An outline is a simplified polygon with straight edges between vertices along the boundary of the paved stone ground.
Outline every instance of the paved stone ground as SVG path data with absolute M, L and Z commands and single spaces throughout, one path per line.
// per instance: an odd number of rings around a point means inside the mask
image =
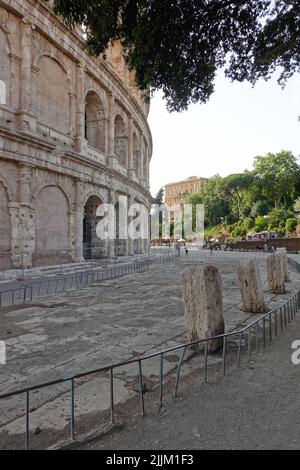
M 218 375 L 209 383 L 199 385 L 199 377 L 194 374 L 181 388 L 181 393 L 178 399 L 168 399 L 162 411 L 157 415 L 149 408 L 146 418 L 136 417 L 128 422 L 122 431 L 96 439 L 89 443 L 73 446 L 73 448 L 86 450 L 95 449 L 131 450 L 219 450 L 236 449 L 245 450 L 249 449 L 264 450 L 300 450 L 300 440 L 299 389 L 300 383 L 300 365 L 296 366 L 292 364 L 291 357 L 292 352 L 291 345 L 296 340 L 300 340 L 300 317 L 299 312 L 296 321 L 266 349 L 265 353 L 254 354 L 251 361 L 244 360 L 240 369 L 235 368 L 228 372 L 225 378 Z
M 12 390 L 75 374 L 125 360 L 140 357 L 144 354 L 185 343 L 183 308 L 180 280 L 185 263 L 177 262 L 151 268 L 149 272 L 125 277 L 95 285 L 79 291 L 41 298 L 38 304 L 7 308 L 1 311 L 1 340 L 6 340 L 8 361 L 6 366 L 0 367 L 0 393 L 6 393 Z M 69 424 L 70 398 L 69 383 L 34 393 L 31 402 L 31 429 L 52 436 L 54 430 L 62 435 Z M 101 374 L 78 382 L 76 390 L 76 417 L 87 417 L 88 422 L 100 420 L 98 414 L 109 407 L 108 376 Z M 240 295 L 236 280 L 236 262 L 214 261 L 219 267 L 223 282 L 226 331 L 232 330 L 251 320 L 252 316 L 239 311 Z M 0 447 L 20 446 L 20 440 L 14 438 L 24 430 L 24 397 L 0 402 Z M 127 366 L 117 371 L 115 378 L 115 394 L 116 404 L 137 398 L 136 366 Z M 288 284 L 289 294 L 273 297 L 265 293 L 268 306 L 272 308 L 283 302 L 299 287 L 298 275 L 292 272 L 292 282 Z M 157 362 L 149 361 L 144 369 L 145 381 L 157 378 L 158 372 Z M 174 369 L 180 357 L 176 354 L 171 354 L 166 359 L 165 374 Z M 265 283 L 265 263 L 260 262 L 262 277 Z

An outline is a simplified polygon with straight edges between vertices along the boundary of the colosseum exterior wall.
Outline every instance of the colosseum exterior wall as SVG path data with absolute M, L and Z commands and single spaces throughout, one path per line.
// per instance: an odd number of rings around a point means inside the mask
M 138 202 L 150 210 L 149 168 L 152 152 L 152 137 L 147 121 L 149 108 L 134 83 L 134 74 L 126 68 L 118 42 L 108 50 L 106 60 L 89 57 L 84 48 L 84 37 L 80 30 L 70 31 L 56 15 L 41 0 L 0 0 L 0 268 L 6 268 L 72 261 L 83 261 L 84 251 L 94 246 L 93 256 L 101 258 L 147 252 L 148 240 L 121 240 L 118 235 L 110 242 L 99 240 L 95 234 L 97 206 L 101 203 L 112 203 L 117 207 L 121 196 L 127 198 L 128 205 Z

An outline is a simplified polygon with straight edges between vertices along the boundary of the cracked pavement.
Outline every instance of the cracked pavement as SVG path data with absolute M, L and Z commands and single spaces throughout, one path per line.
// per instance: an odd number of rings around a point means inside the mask
M 17 389 L 61 378 L 127 360 L 187 342 L 184 324 L 184 312 L 181 289 L 181 274 L 187 263 L 183 260 L 153 267 L 147 272 L 94 284 L 84 289 L 39 298 L 39 303 L 5 308 L 0 311 L 0 338 L 7 343 L 7 366 L 0 366 L 0 393 L 4 394 Z M 31 393 L 31 429 L 38 433 L 64 433 L 69 426 L 70 416 L 70 384 L 65 383 Z M 109 408 L 109 376 L 103 373 L 76 382 L 76 419 L 95 417 Z M 236 279 L 237 261 L 216 260 L 207 260 L 219 267 L 222 278 L 226 331 L 231 331 L 252 320 L 254 316 L 240 311 L 240 294 Z M 0 401 L 0 447 L 20 446 L 24 429 L 24 396 Z M 137 365 L 128 365 L 115 371 L 114 387 L 116 405 L 137 397 Z M 298 274 L 292 270 L 287 295 L 273 296 L 266 291 L 266 270 L 264 261 L 258 261 L 264 285 L 266 301 L 270 309 L 287 300 L 299 287 Z M 157 379 L 159 368 L 157 360 L 148 360 L 143 369 L 145 382 Z M 175 369 L 179 356 L 176 352 L 166 356 L 165 373 L 169 373 Z

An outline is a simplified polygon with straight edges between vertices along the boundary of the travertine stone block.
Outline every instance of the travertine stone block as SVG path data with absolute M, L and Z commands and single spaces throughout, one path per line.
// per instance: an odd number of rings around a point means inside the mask
M 277 252 L 281 257 L 282 265 L 284 273 L 284 278 L 285 282 L 289 282 L 290 281 L 289 277 L 288 262 L 287 256 L 287 252 L 286 248 L 279 248 L 278 247 Z
M 257 313 L 263 313 L 266 309 L 265 305 L 262 285 L 259 271 L 253 260 L 241 261 L 238 268 L 238 280 L 239 286 L 241 291 L 242 301 L 241 309 L 246 312 Z
M 183 293 L 185 308 L 185 317 L 187 334 L 190 341 L 194 341 L 220 335 L 225 332 L 225 327 L 223 313 L 223 304 L 220 273 L 215 266 L 201 266 L 189 267 L 185 269 L 182 278 Z M 222 342 L 217 340 L 209 343 L 209 351 L 212 352 L 217 350 L 221 346 Z
M 267 262 L 268 284 L 269 290 L 274 293 L 281 294 L 285 293 L 285 289 L 284 274 L 281 256 L 278 254 L 272 254 L 268 256 Z

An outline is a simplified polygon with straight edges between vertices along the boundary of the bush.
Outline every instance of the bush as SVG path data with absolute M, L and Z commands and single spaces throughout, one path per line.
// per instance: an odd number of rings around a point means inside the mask
M 289 218 L 286 220 L 286 224 L 285 227 L 288 232 L 294 232 L 296 229 L 297 223 L 297 219 L 295 218 Z
M 279 235 L 279 237 L 285 237 L 286 233 L 286 229 L 284 227 L 283 229 L 278 227 L 274 227 L 276 228 L 272 228 L 272 231 L 278 233 Z
M 270 210 L 270 207 L 266 201 L 257 201 L 253 206 L 251 210 L 250 215 L 253 218 L 257 218 L 255 217 L 267 215 Z
M 232 236 L 236 238 L 237 237 L 245 236 L 246 235 L 246 231 L 242 227 L 238 227 L 238 225 L 231 233 Z
M 245 218 L 243 222 L 243 226 L 247 233 L 250 229 L 254 228 L 255 224 L 255 223 L 254 219 L 247 217 L 249 218 Z
M 261 216 L 257 216 L 255 220 L 255 231 L 258 232 L 264 231 L 267 230 L 268 226 L 268 221 L 265 217 Z

